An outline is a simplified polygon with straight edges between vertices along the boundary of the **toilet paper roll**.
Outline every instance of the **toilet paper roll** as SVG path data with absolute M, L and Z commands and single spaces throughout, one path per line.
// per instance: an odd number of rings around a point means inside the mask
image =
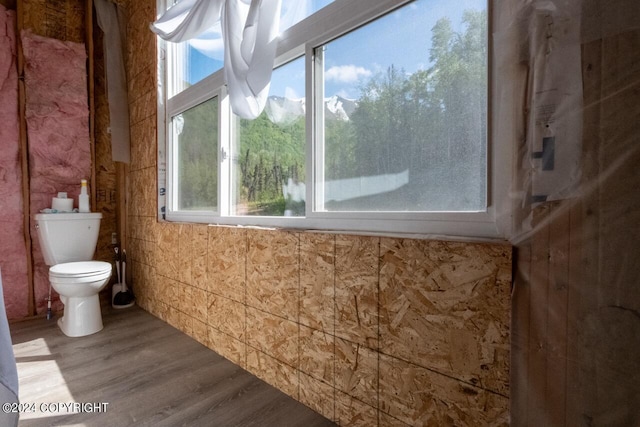
M 52 199 L 52 209 L 54 209 L 58 211 L 59 212 L 72 212 L 73 210 L 73 199 L 71 198 L 59 198 L 55 197 L 53 198 Z

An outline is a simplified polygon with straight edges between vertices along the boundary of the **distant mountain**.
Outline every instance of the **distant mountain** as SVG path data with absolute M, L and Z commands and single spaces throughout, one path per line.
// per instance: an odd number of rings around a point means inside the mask
M 291 99 L 279 96 L 270 96 L 267 100 L 265 111 L 269 119 L 273 122 L 279 124 L 290 124 L 298 118 L 304 116 L 306 109 L 306 103 L 304 98 L 300 99 Z M 347 99 L 336 95 L 324 100 L 324 106 L 325 120 L 335 120 L 348 121 L 351 115 L 357 107 L 357 101 Z
M 336 120 L 349 121 L 351 115 L 357 107 L 357 102 L 354 100 L 350 100 L 337 95 L 332 96 L 332 97 L 325 99 L 325 119 L 330 120 Z

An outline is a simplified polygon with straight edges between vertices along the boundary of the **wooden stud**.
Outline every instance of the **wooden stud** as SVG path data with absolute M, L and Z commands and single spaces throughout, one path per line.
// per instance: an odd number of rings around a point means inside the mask
M 86 0 L 85 21 L 85 40 L 87 52 L 88 91 L 89 115 L 89 130 L 91 161 L 91 168 L 90 187 L 91 195 L 90 199 L 91 207 L 91 211 L 95 212 L 97 208 L 96 167 L 95 127 L 95 94 L 94 71 L 94 54 L 93 31 L 93 0 Z
M 531 242 L 529 240 L 520 244 L 515 253 L 515 270 L 514 284 L 512 292 L 512 303 L 511 344 L 511 368 L 510 383 L 511 397 L 510 406 L 511 416 L 515 426 L 524 425 L 528 415 L 528 394 L 529 386 L 528 376 L 529 334 L 529 322 L 531 282 Z
M 550 212 L 549 235 L 549 274 L 547 314 L 547 389 L 546 398 L 548 402 L 548 424 L 553 425 L 565 425 L 566 394 L 567 344 L 567 317 L 569 266 L 570 212 L 572 199 L 552 204 Z
M 547 409 L 546 404 L 547 382 L 547 336 L 548 332 L 547 317 L 549 266 L 549 229 L 548 225 L 549 205 L 543 205 L 533 209 L 533 223 L 531 271 L 530 282 L 529 339 L 527 375 L 528 379 L 528 425 L 549 425 L 546 421 Z
M 27 258 L 28 290 L 28 316 L 34 316 L 36 313 L 35 308 L 34 279 L 30 224 L 30 193 L 28 143 L 25 112 L 26 98 L 24 76 L 24 58 L 20 34 L 24 26 L 24 2 L 17 2 L 17 32 L 16 36 L 17 44 L 18 62 L 19 88 L 19 120 L 20 158 L 22 173 L 23 215 L 23 220 L 24 238 Z
M 583 277 L 582 246 L 584 245 L 582 224 L 583 220 L 583 203 L 581 199 L 571 207 L 570 218 L 569 265 L 569 274 L 567 306 L 567 344 L 566 353 L 567 357 L 566 372 L 565 407 L 565 420 L 576 420 L 580 418 L 580 383 L 578 379 L 580 375 L 580 370 L 578 362 L 581 352 L 579 345 L 579 339 L 580 329 L 584 326 L 580 320 L 580 296 Z

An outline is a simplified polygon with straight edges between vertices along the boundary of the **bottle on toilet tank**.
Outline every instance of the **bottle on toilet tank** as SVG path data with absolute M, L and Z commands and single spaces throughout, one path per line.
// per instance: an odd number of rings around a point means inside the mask
M 81 191 L 79 196 L 78 205 L 78 211 L 81 213 L 86 213 L 90 212 L 89 197 L 87 189 L 87 180 L 82 178 L 81 183 Z

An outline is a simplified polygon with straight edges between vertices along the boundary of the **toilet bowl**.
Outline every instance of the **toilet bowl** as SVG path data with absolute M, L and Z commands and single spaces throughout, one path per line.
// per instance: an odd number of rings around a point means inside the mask
M 112 267 L 110 263 L 99 261 L 83 261 L 58 264 L 49 269 L 49 280 L 54 290 L 59 294 L 64 307 L 64 314 L 58 321 L 58 325 L 64 334 L 71 337 L 78 337 L 93 334 L 103 329 L 99 298 L 99 292 L 105 287 L 109 280 L 112 272 Z
M 112 264 L 101 261 L 91 261 L 97 244 L 99 228 L 102 215 L 98 213 L 58 213 L 48 214 L 35 214 L 37 232 L 45 262 L 49 267 L 49 280 L 52 287 L 59 295 L 64 307 L 63 315 L 58 321 L 58 325 L 63 333 L 71 337 L 79 337 L 99 332 L 103 328 L 99 298 L 99 292 L 107 285 L 112 273 Z

